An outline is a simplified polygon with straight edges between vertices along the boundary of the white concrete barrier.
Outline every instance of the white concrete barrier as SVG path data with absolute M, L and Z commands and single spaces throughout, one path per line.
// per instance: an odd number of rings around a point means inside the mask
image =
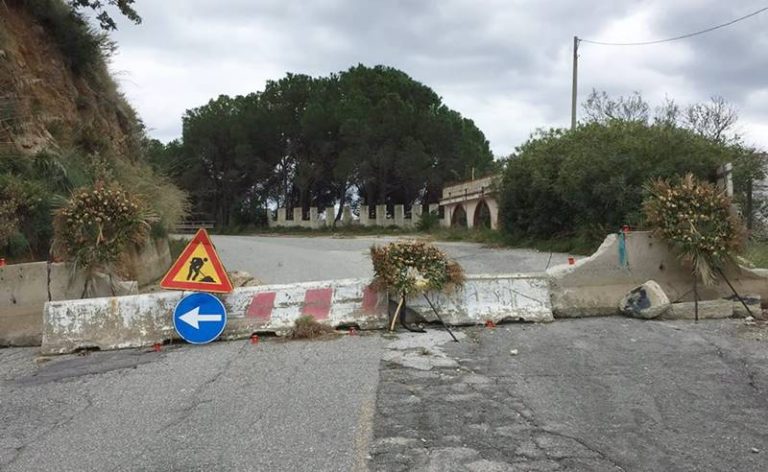
M 686 267 L 664 241 L 654 238 L 650 232 L 631 232 L 625 238 L 623 250 L 623 261 L 620 256 L 620 235 L 614 234 L 608 235 L 598 250 L 589 257 L 578 260 L 575 265 L 555 266 L 548 271 L 552 284 L 552 306 L 555 317 L 580 317 L 618 314 L 619 301 L 633 288 L 650 280 L 657 282 L 672 301 L 693 301 L 693 277 L 691 267 Z M 734 267 L 726 271 L 726 276 L 741 295 L 760 295 L 763 300 L 768 300 L 768 270 Z M 732 292 L 726 283 L 721 281 L 716 285 L 707 287 L 699 283 L 698 287 L 700 299 L 710 300 L 731 296 Z
M 24 346 L 41 345 L 42 317 L 44 304 L 50 300 L 58 301 L 82 298 L 86 279 L 83 270 L 76 271 L 71 264 L 59 263 L 34 262 L 0 266 L 0 346 Z M 138 293 L 138 287 L 149 283 L 164 275 L 171 263 L 169 248 L 167 239 L 149 240 L 141 249 L 130 248 L 124 262 L 128 274 L 135 278 L 136 282 L 121 282 L 118 291 Z M 111 294 L 114 287 L 111 287 L 112 281 L 105 276 L 95 280 L 91 288 L 98 294 Z
M 385 327 L 388 319 L 388 298 L 386 294 L 372 289 L 367 279 L 347 279 L 330 281 L 240 288 L 221 298 L 228 310 L 228 323 L 222 335 L 225 339 L 248 337 L 255 332 L 267 331 L 281 334 L 289 331 L 298 317 L 309 316 L 333 326 L 356 325 L 363 329 Z M 47 354 L 71 352 L 80 348 L 112 349 L 149 346 L 175 337 L 171 313 L 185 292 L 164 292 L 134 296 L 53 302 L 47 303 L 44 312 L 42 352 Z M 463 287 L 450 294 L 434 293 L 428 295 L 447 323 L 455 325 L 484 323 L 487 319 L 498 322 L 509 319 L 538 322 L 552 321 L 548 280 L 545 274 L 509 274 L 505 275 L 470 275 Z M 436 319 L 422 296 L 409 301 L 408 305 L 429 320 Z

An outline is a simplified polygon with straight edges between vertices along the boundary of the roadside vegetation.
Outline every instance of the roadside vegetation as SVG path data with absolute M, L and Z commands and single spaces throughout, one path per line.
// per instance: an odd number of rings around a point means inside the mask
M 625 224 L 637 230 L 647 227 L 642 210 L 642 203 L 648 192 L 645 186 L 653 179 L 673 179 L 689 173 L 701 180 L 715 182 L 718 166 L 732 162 L 735 198 L 750 225 L 762 217 L 762 205 L 754 194 L 749 196 L 752 182 L 765 178 L 765 156 L 745 145 L 733 131 L 737 113 L 721 99 L 715 98 L 710 103 L 698 104 L 683 109 L 668 101 L 651 116 L 650 107 L 639 95 L 615 100 L 595 91 L 585 104 L 586 120 L 573 130 L 555 129 L 537 132 L 505 161 L 500 197 L 500 226 L 508 243 L 555 247 L 566 252 L 578 252 L 599 246 L 606 234 L 619 231 Z
M 740 217 L 732 212 L 732 200 L 714 185 L 697 179 L 690 173 L 681 178 L 669 179 L 658 179 L 647 185 L 648 195 L 644 201 L 643 208 L 648 224 L 653 228 L 654 234 L 666 242 L 683 262 L 691 266 L 695 275 L 706 285 L 714 284 L 726 267 L 737 262 L 736 258 L 743 250 L 746 237 L 746 231 Z
M 105 255 L 103 243 L 111 237 L 106 235 L 95 245 L 91 236 L 76 237 L 66 222 L 54 225 L 54 213 L 62 214 L 77 205 L 77 196 L 87 192 L 98 192 L 105 186 L 120 189 L 130 201 L 142 201 L 146 206 L 148 228 L 143 237 L 164 237 L 187 213 L 187 196 L 166 177 L 149 166 L 148 140 L 142 124 L 108 72 L 107 61 L 116 48 L 105 31 L 115 29 L 114 15 L 122 14 L 138 24 L 140 18 L 132 6 L 134 0 L 6 0 L 0 20 L 0 48 L 9 56 L 19 56 L 19 60 L 43 64 L 47 87 L 34 87 L 29 70 L 16 67 L 17 61 L 0 61 L 0 83 L 3 87 L 0 103 L 0 252 L 10 263 L 61 258 L 82 260 L 85 253 Z M 97 210 L 78 215 L 84 226 L 96 229 L 105 223 Z M 84 15 L 85 10 L 93 11 L 102 29 L 91 27 Z M 52 250 L 54 238 L 60 241 L 58 254 Z M 136 238 L 129 235 L 130 244 L 137 243 Z
M 595 90 L 583 104 L 583 119 L 575 129 L 538 130 L 510 156 L 495 161 L 485 137 L 470 119 L 447 107 L 430 87 L 391 67 L 358 65 L 320 78 L 291 73 L 244 97 L 222 95 L 184 113 L 182 139 L 165 144 L 148 138 L 141 123 L 107 72 L 106 63 L 116 46 L 105 33 L 117 27 L 112 15 L 123 15 L 136 24 L 142 21 L 131 0 L 6 0 L 7 8 L 18 14 L 0 18 L 0 46 L 10 54 L 21 54 L 13 36 L 32 35 L 41 27 L 59 56 L 48 62 L 62 65 L 85 92 L 70 96 L 76 121 L 40 121 L 41 111 L 58 107 L 38 89 L 11 89 L 29 81 L 12 79 L 24 71 L 9 69 L 11 61 L 0 62 L 0 83 L 12 91 L 0 97 L 0 137 L 5 144 L 0 149 L 0 255 L 12 261 L 48 259 L 57 232 L 52 216 L 74 193 L 104 185 L 116 185 L 147 206 L 151 237 L 164 237 L 190 210 L 196 219 L 215 220 L 216 232 L 352 236 L 357 235 L 412 235 L 437 240 L 462 241 L 590 255 L 607 235 L 627 225 L 636 230 L 649 227 L 641 206 L 648 193 L 647 183 L 655 179 L 673 179 L 688 174 L 701 181 L 715 182 L 718 165 L 733 163 L 734 201 L 741 210 L 752 239 L 747 252 L 758 251 L 768 205 L 752 188 L 765 176 L 765 154 L 746 145 L 735 131 L 738 113 L 722 98 L 683 107 L 669 100 L 654 109 L 639 95 L 614 98 Z M 317 229 L 267 228 L 268 208 L 332 208 L 336 205 L 437 203 L 444 184 L 494 173 L 501 174 L 499 230 L 442 228 L 436 215 L 425 215 L 416 229 L 347 227 Z M 29 139 L 29 129 L 52 140 L 31 152 L 14 143 Z M 83 10 L 94 11 L 100 29 L 85 21 Z M 40 42 L 40 37 L 24 37 L 24 43 Z
M 743 258 L 750 263 L 756 268 L 768 269 L 768 241 L 764 240 L 753 240 L 748 242 L 744 253 Z

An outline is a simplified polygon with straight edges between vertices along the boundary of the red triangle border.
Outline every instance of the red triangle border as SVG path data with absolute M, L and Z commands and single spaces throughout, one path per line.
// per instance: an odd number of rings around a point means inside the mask
M 165 275 L 160 283 L 161 288 L 173 290 L 184 290 L 217 293 L 232 293 L 233 287 L 223 266 L 216 250 L 211 241 L 207 232 L 204 228 L 200 228 Z M 212 265 L 217 277 L 221 282 L 217 284 L 191 281 L 178 282 L 172 280 L 184 267 L 186 262 L 192 253 L 199 244 L 205 245 Z

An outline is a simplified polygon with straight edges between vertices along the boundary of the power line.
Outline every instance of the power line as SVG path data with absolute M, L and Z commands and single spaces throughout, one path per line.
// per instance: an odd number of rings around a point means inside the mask
M 767 10 L 768 10 L 768 6 L 765 7 L 753 12 L 725 23 L 720 24 L 715 26 L 698 31 L 674 37 L 663 39 L 650 41 L 622 43 L 616 42 L 608 42 L 596 41 L 580 38 L 578 38 L 578 41 L 592 44 L 610 46 L 642 46 L 674 41 L 684 39 L 703 34 L 729 26 L 759 14 Z

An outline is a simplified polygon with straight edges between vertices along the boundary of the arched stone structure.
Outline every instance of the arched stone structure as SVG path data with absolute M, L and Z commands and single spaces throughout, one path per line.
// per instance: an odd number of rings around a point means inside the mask
M 462 205 L 458 204 L 451 209 L 450 216 L 450 226 L 453 227 L 465 228 L 469 226 L 469 222 L 466 211 Z
M 479 201 L 476 207 L 473 218 L 473 227 L 484 228 L 491 228 L 491 219 L 490 208 L 485 199 Z
M 496 199 L 496 192 L 498 176 L 491 176 L 484 178 L 470 181 L 443 188 L 443 197 L 440 202 L 446 212 L 446 217 L 443 221 L 444 226 L 454 226 L 454 213 L 458 211 L 464 211 L 466 215 L 466 226 L 470 228 L 483 221 L 483 226 L 489 224 L 491 229 L 498 229 L 498 203 Z

